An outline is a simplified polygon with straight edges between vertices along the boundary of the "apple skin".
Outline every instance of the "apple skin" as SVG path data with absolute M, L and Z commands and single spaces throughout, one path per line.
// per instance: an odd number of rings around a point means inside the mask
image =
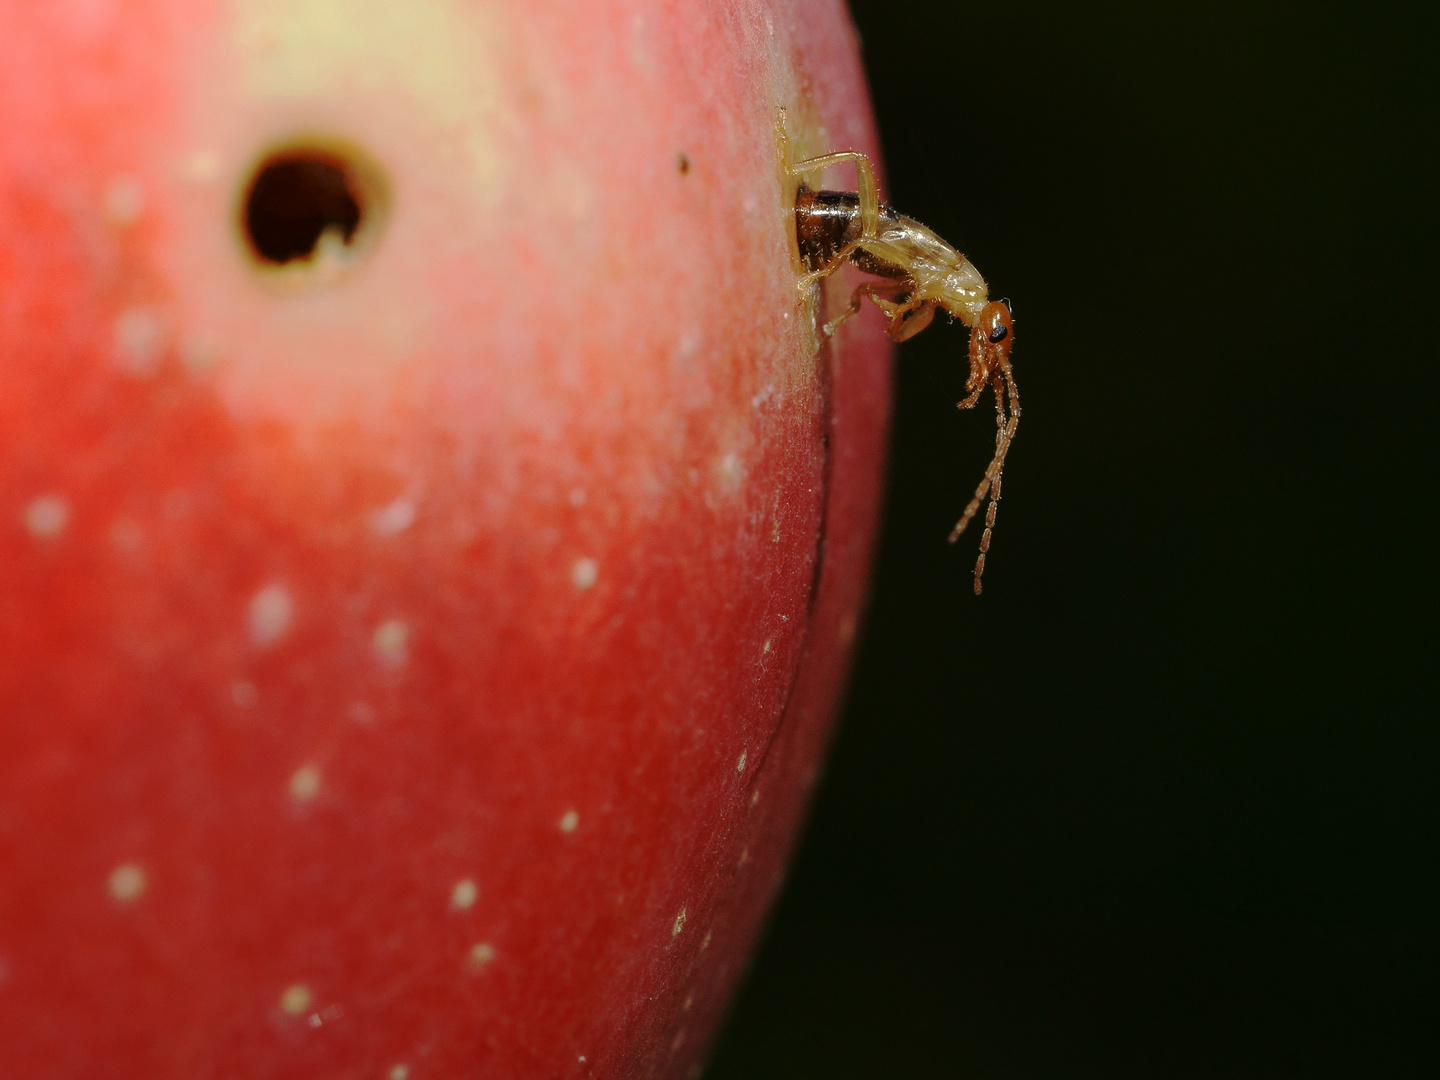
M 800 296 L 772 110 L 785 104 L 799 152 L 876 148 L 853 32 L 839 0 L 715 4 L 333 0 L 5 0 L 0 75 L 0 1051 L 6 1075 L 37 1077 L 677 1077 L 694 1075 L 782 875 L 840 696 L 871 557 L 889 407 L 888 348 L 869 312 L 822 346 L 814 327 L 819 294 Z M 350 257 L 266 269 L 247 245 L 241 210 L 249 179 L 267 149 L 325 145 L 378 179 Z

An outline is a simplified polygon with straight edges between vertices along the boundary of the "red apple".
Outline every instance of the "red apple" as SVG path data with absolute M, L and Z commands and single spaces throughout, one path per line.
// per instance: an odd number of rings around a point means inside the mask
M 799 152 L 875 147 L 854 38 L 841 3 L 483 3 L 465 0 L 6 0 L 0 48 L 0 1068 L 7 1077 L 265 1078 L 642 1077 L 692 1074 L 776 888 L 837 703 L 871 552 L 888 398 L 886 349 L 873 317 L 820 347 L 815 298 L 798 293 L 790 208 L 772 125 L 784 104 Z

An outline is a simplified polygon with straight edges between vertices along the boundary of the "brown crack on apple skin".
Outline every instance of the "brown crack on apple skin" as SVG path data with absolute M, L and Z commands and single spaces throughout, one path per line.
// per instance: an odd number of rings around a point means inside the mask
M 832 393 L 832 372 L 835 338 L 822 332 L 828 308 L 828 290 L 846 284 L 843 273 L 813 280 L 802 292 L 802 283 L 812 277 L 801 254 L 794 212 L 803 178 L 792 170 L 791 161 L 809 159 L 826 152 L 824 128 L 811 100 L 806 95 L 794 95 L 790 107 L 776 110 L 776 146 L 776 165 L 780 195 L 780 209 L 797 293 L 797 311 L 804 352 L 812 359 L 819 401 L 821 470 L 819 515 L 803 634 L 807 636 L 813 619 L 824 568 L 832 475 L 832 433 L 835 421 Z M 802 635 L 802 655 L 807 643 Z
M 814 282 L 802 295 L 798 286 L 808 274 L 799 249 L 794 210 L 801 179 L 789 170 L 782 143 L 777 139 L 777 166 L 782 219 L 796 287 L 801 354 L 809 363 L 816 399 L 813 414 L 812 445 L 816 445 L 819 458 L 816 521 L 803 618 L 794 646 L 796 657 L 780 704 L 779 717 L 764 745 L 757 752 L 753 775 L 762 776 L 770 753 L 791 722 L 795 691 L 801 680 L 811 650 L 816 611 L 824 577 L 833 471 L 832 434 L 835 423 L 832 389 L 832 371 L 835 339 L 822 333 L 828 278 Z M 791 132 L 791 146 L 804 148 L 818 141 L 816 135 L 817 123 L 812 119 Z M 809 106 L 802 106 L 803 115 L 810 118 Z M 746 759 L 742 754 L 740 772 L 745 768 Z M 764 647 L 767 654 L 771 645 L 768 638 Z

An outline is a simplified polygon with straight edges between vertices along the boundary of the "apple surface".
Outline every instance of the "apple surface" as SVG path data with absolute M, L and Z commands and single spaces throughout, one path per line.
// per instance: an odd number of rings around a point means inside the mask
M 824 750 L 862 608 L 880 494 L 889 397 L 888 347 L 871 312 L 828 341 L 815 329 L 827 296 L 797 288 L 792 189 L 773 129 L 781 105 L 798 153 L 876 148 L 853 29 L 839 0 L 715 4 L 333 0 L 0 0 L 0 841 L 0 1074 L 37 1078 L 629 1078 L 694 1076 L 778 884 Z

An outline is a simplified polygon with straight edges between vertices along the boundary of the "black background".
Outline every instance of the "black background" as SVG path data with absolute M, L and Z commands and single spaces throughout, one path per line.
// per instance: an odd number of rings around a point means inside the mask
M 1435 36 L 1401 10 L 1276 3 L 1258 5 L 855 3 L 887 160 L 886 199 L 959 245 L 1016 309 L 1015 364 L 1025 412 L 1009 462 L 984 597 L 970 595 L 974 536 L 952 550 L 944 538 L 990 455 L 994 426 L 985 411 L 958 414 L 965 332 L 941 323 L 901 348 L 889 500 L 872 607 L 845 717 L 808 832 L 760 954 L 713 1057 L 709 1079 L 1440 1076 L 1440 734 L 1435 701 L 1435 369 L 1440 356 L 1436 295 L 1436 86 Z

